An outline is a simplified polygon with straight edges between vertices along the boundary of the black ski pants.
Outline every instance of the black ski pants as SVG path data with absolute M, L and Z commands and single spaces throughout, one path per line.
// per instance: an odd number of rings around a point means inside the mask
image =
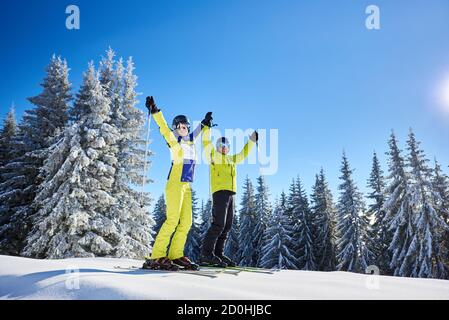
M 234 216 L 235 205 L 234 192 L 226 190 L 221 190 L 213 193 L 213 208 L 212 212 L 213 220 L 206 234 L 203 242 L 202 253 L 204 255 L 211 255 L 212 253 L 218 256 L 223 255 L 225 243 L 229 232 L 231 230 Z

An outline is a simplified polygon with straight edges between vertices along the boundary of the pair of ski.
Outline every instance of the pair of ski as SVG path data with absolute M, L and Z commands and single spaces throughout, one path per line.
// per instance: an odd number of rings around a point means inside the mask
M 241 272 L 248 272 L 268 274 L 273 274 L 278 269 L 268 269 L 249 267 L 230 267 L 222 268 L 224 267 L 206 266 L 200 266 L 200 270 L 190 270 L 182 269 L 175 271 L 165 270 L 161 270 L 145 269 L 137 266 L 125 267 L 119 266 L 115 266 L 114 269 L 142 271 L 153 273 L 177 273 L 194 275 L 207 277 L 212 278 L 216 278 L 220 274 L 229 274 L 237 276 Z
M 241 271 L 238 270 L 225 270 L 225 268 L 205 268 L 201 267 L 199 270 L 195 270 L 181 269 L 175 271 L 173 270 L 151 269 L 146 269 L 141 267 L 135 266 L 126 267 L 120 266 L 115 266 L 114 269 L 127 270 L 139 271 L 151 273 L 162 273 L 160 274 L 169 273 L 173 273 L 186 274 L 207 277 L 211 278 L 215 278 L 221 273 L 225 273 L 229 274 L 236 275 Z
M 215 270 L 213 269 L 222 270 L 232 271 L 245 272 L 259 273 L 268 274 L 272 274 L 277 271 L 280 271 L 277 269 L 270 269 L 254 267 L 243 267 L 239 266 L 231 267 L 222 268 L 224 267 L 206 266 L 200 266 L 200 270 Z

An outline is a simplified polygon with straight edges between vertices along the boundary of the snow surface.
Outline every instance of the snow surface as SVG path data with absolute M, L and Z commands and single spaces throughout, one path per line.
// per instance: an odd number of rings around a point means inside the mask
M 54 260 L 37 260 L 18 257 L 0 256 L 0 299 L 171 299 L 207 300 L 220 299 L 227 300 L 252 299 L 257 300 L 274 299 L 449 299 L 449 280 L 418 279 L 367 275 L 343 272 L 280 271 L 273 274 L 242 272 L 237 275 L 219 273 L 217 278 L 211 278 L 188 274 L 114 269 L 116 265 L 124 266 L 141 265 L 142 261 L 125 259 L 97 258 Z M 74 269 L 79 269 L 79 274 L 69 272 Z

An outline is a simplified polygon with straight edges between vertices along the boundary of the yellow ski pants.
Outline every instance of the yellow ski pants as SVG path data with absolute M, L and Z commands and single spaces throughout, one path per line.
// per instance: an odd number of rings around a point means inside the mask
M 155 240 L 152 252 L 151 259 L 155 259 L 163 257 L 167 257 L 172 260 L 179 258 L 184 256 L 184 248 L 190 228 L 192 224 L 192 192 L 189 182 L 179 182 L 168 179 L 165 190 L 166 200 L 166 219 L 161 228 Z M 168 256 L 167 254 L 167 250 L 170 245 Z M 170 238 L 173 236 L 170 244 Z

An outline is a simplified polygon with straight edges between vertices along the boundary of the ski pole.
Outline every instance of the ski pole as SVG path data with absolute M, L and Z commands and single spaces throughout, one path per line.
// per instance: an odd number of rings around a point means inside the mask
M 213 200 L 212 194 L 211 183 L 211 168 L 213 160 L 212 157 L 212 153 L 214 146 L 213 148 L 212 137 L 211 140 L 211 148 L 210 152 L 208 156 L 209 156 L 209 191 L 209 196 L 210 200 Z M 210 129 L 219 125 L 217 124 L 211 123 L 211 125 Z
M 259 143 L 258 134 L 257 130 L 255 131 L 257 134 L 256 146 L 257 152 L 257 163 L 259 166 L 259 176 L 263 175 L 262 174 L 262 171 L 260 165 L 260 152 Z
M 151 114 L 149 111 L 148 116 L 148 123 L 147 134 L 145 144 L 144 166 L 143 172 L 142 187 L 141 193 L 141 197 L 142 207 L 143 205 L 143 200 L 144 190 L 146 182 L 147 172 L 147 159 L 149 140 L 150 135 L 151 119 Z

